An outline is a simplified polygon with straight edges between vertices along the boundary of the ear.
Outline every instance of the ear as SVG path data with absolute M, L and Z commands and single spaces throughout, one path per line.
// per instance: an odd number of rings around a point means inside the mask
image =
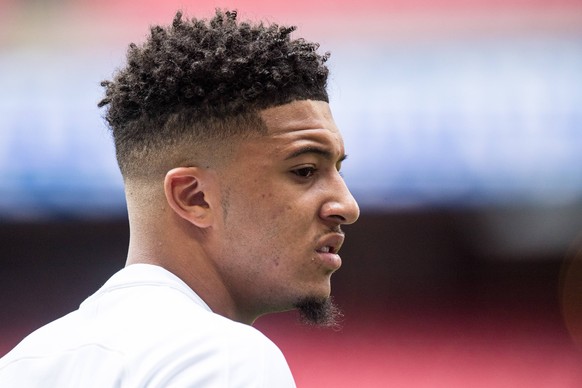
M 171 170 L 166 174 L 164 182 L 164 189 L 167 202 L 171 209 L 178 215 L 192 224 L 201 228 L 207 228 L 213 223 L 213 207 L 209 204 L 213 201 L 208 201 L 208 189 L 212 186 L 213 178 L 209 171 L 196 167 L 179 167 Z

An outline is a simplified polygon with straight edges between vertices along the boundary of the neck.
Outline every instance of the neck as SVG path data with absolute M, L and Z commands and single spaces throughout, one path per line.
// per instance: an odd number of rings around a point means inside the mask
M 156 217 L 156 222 L 148 223 L 148 227 L 133 223 L 130 216 L 130 240 L 126 265 L 140 263 L 156 265 L 166 269 L 180 278 L 210 307 L 213 312 L 238 322 L 251 325 L 259 315 L 243 313 L 237 304 L 235 296 L 231 294 L 227 284 L 216 265 L 216 261 L 208 251 L 205 241 L 207 237 L 202 235 L 200 231 L 190 225 L 183 225 L 177 228 L 175 222 L 162 222 L 161 217 Z

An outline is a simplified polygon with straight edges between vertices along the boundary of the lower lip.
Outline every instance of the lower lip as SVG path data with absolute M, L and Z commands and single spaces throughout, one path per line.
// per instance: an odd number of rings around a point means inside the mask
M 318 258 L 320 263 L 321 263 L 327 268 L 334 271 L 340 268 L 342 263 L 341 258 L 338 254 L 334 253 L 318 252 L 316 252 L 317 258 Z

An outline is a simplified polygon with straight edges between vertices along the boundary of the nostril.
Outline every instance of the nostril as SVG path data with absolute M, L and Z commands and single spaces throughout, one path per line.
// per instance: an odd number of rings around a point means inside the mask
M 338 202 L 333 202 L 329 201 L 323 206 L 320 211 L 320 217 L 325 220 L 331 223 L 338 224 L 344 224 L 351 223 L 351 219 L 352 217 L 348 208 L 342 204 Z

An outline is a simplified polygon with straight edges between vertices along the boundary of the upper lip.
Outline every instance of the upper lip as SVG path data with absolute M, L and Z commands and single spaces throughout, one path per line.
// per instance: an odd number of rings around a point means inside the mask
M 322 237 L 317 244 L 316 251 L 321 251 L 325 246 L 330 248 L 329 252 L 336 254 L 338 253 L 344 241 L 345 237 L 343 233 L 337 233 L 333 232 Z

